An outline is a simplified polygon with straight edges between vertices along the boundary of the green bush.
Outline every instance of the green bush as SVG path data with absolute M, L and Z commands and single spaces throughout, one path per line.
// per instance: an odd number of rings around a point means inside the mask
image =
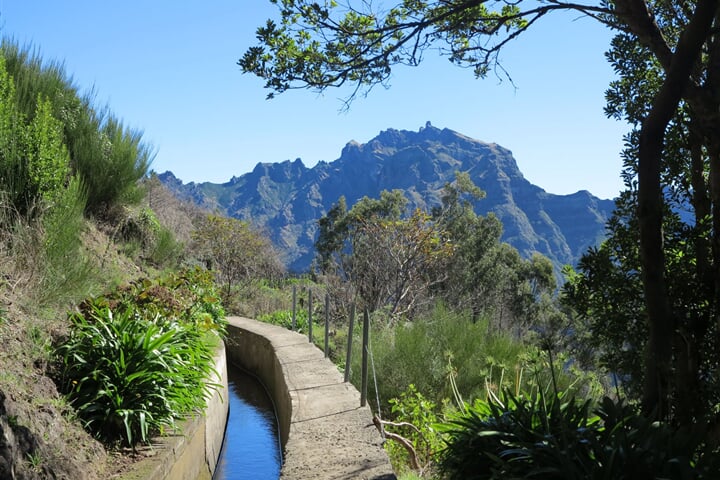
M 155 266 L 170 267 L 177 266 L 184 251 L 184 245 L 177 241 L 173 233 L 168 229 L 164 227 L 160 227 L 154 242 L 149 251 L 148 258 Z
M 182 243 L 176 241 L 173 232 L 161 225 L 154 211 L 146 206 L 141 208 L 125 208 L 122 214 L 125 218 L 121 219 L 116 238 L 123 243 L 123 249 L 130 258 L 142 257 L 158 267 L 171 267 L 178 264 L 184 248 Z
M 379 391 L 376 395 L 374 382 L 369 382 L 369 398 L 374 399 L 379 396 L 382 410 L 386 401 L 404 392 L 411 383 L 430 400 L 439 406 L 446 399 L 463 399 L 486 398 L 489 391 L 497 394 L 507 388 L 514 392 L 531 391 L 538 384 L 547 385 L 551 383 L 550 366 L 546 356 L 534 346 L 514 337 L 511 333 L 490 329 L 486 318 L 473 322 L 471 315 L 449 311 L 441 306 L 426 316 L 409 322 L 389 326 L 383 318 L 371 318 L 370 344 Z M 565 357 L 559 356 L 554 360 L 558 388 L 587 396 L 590 391 L 594 393 L 600 388 L 593 376 L 572 367 Z M 362 328 L 356 328 L 353 343 L 351 378 L 354 385 L 360 385 L 361 340 Z
M 67 398 L 88 430 L 101 440 L 110 443 L 120 442 L 132 446 L 148 440 L 150 434 L 158 432 L 185 415 L 201 410 L 213 387 L 208 380 L 214 372 L 213 352 L 204 337 L 206 333 L 195 326 L 157 317 L 153 322 L 132 308 L 112 310 L 106 306 L 92 306 L 87 314 L 75 314 L 71 316 L 73 327 L 70 338 L 58 350 L 64 364 L 63 379 Z
M 704 432 L 683 430 L 646 418 L 629 406 L 605 398 L 599 407 L 592 411 L 589 401 L 581 402 L 562 393 L 548 396 L 541 393 L 531 397 L 515 396 L 506 392 L 501 399 L 478 401 L 453 417 L 443 428 L 446 446 L 441 455 L 440 467 L 448 479 L 478 480 L 483 479 L 562 479 L 566 480 L 605 479 L 664 479 L 675 480 L 715 478 L 720 467 L 720 454 L 706 446 Z
M 51 103 L 38 93 L 36 100 L 36 105 L 31 114 L 26 114 L 18 109 L 18 97 L 14 80 L 7 71 L 5 59 L 0 55 L 0 189 L 11 206 L 23 216 L 27 216 L 42 201 L 50 204 L 61 193 L 70 174 L 69 156 L 63 142 L 62 123 L 53 117 Z
M 287 329 L 292 329 L 292 310 L 279 310 L 271 313 L 259 315 L 257 319 L 260 321 L 283 327 Z M 296 310 L 296 320 L 295 331 L 303 333 L 307 333 L 308 323 L 308 315 L 306 310 Z M 316 329 L 315 322 L 313 322 Z
M 32 134 L 50 141 L 33 143 L 46 149 L 62 143 L 73 174 L 81 178 L 85 186 L 87 198 L 86 211 L 103 217 L 119 205 L 137 203 L 142 197 L 142 190 L 137 182 L 147 174 L 153 155 L 152 148 L 143 141 L 141 132 L 126 127 L 105 108 L 96 108 L 92 92 L 82 97 L 60 62 L 45 62 L 32 48 L 22 47 L 11 41 L 3 40 L 0 55 L 5 59 L 7 70 L 15 85 L 13 107 L 19 117 L 34 123 L 36 117 L 40 118 L 42 126 L 48 123 L 40 117 L 57 119 L 55 129 L 34 129 Z M 50 185 L 56 185 L 59 177 L 52 172 L 57 165 L 54 158 L 40 155 L 33 158 L 42 165 L 38 179 L 40 183 L 50 181 Z M 3 139 L 13 141 L 28 137 L 19 135 L 7 136 L 0 133 L 0 151 L 3 147 Z M 4 178 L 27 178 L 28 172 L 15 173 L 12 177 L 0 175 Z M 9 126 L 0 122 L 0 130 Z M 9 191 L 26 191 L 15 188 Z M 55 130 L 59 133 L 56 141 Z M 0 99 L 0 118 L 2 108 Z M 67 162 L 62 167 L 68 168 Z
M 195 325 L 207 331 L 214 331 L 223 336 L 226 330 L 227 323 L 224 310 L 211 273 L 197 267 L 169 274 L 155 281 L 145 278 L 134 282 L 96 299 L 84 303 L 80 308 L 83 313 L 91 311 L 94 305 L 106 306 L 112 309 L 124 309 L 137 307 L 138 312 L 146 319 L 163 318 L 174 319 L 183 323 Z
M 379 392 L 376 392 L 374 382 L 369 382 L 369 398 L 375 399 L 379 393 L 381 408 L 385 409 L 385 402 L 406 391 L 411 383 L 430 400 L 439 405 L 447 398 L 453 398 L 454 394 L 449 377 L 454 374 L 458 390 L 463 398 L 485 397 L 486 385 L 510 387 L 523 365 L 522 355 L 529 347 L 503 333 L 490 332 L 485 321 L 472 322 L 469 315 L 457 314 L 439 307 L 429 315 L 411 322 L 391 326 L 381 319 L 371 318 L 370 343 Z M 361 324 L 356 327 L 353 345 L 351 380 L 356 386 L 360 384 L 360 373 L 362 328 Z
M 595 435 L 591 451 L 597 471 L 594 478 L 658 478 L 674 480 L 697 479 L 715 479 L 720 471 L 720 450 L 712 434 L 699 425 L 679 428 L 664 422 L 658 422 L 639 413 L 634 406 L 604 398 L 595 411 L 603 422 Z
M 139 442 L 146 442 L 149 435 L 161 431 L 177 419 L 204 407 L 204 401 L 215 385 L 209 382 L 214 372 L 213 349 L 226 327 L 224 312 L 209 272 L 198 268 L 169 275 L 156 281 L 142 280 L 121 288 L 107 295 L 85 301 L 70 318 L 72 325 L 70 337 L 55 349 L 63 366 L 60 384 L 79 417 L 94 435 L 108 443 L 118 442 L 133 446 Z
M 74 302 L 91 294 L 97 279 L 97 269 L 91 260 L 85 256 L 82 247 L 82 234 L 85 228 L 85 220 L 83 214 L 85 203 L 85 196 L 79 181 L 74 177 L 62 192 L 58 193 L 54 203 L 44 212 L 41 223 L 43 228 L 42 281 L 34 296 L 39 304 Z
M 451 479 L 551 478 L 566 479 L 591 478 L 592 465 L 587 454 L 588 446 L 592 437 L 592 427 L 600 420 L 595 416 L 590 415 L 590 402 L 579 403 L 574 398 L 563 400 L 562 395 L 547 397 L 540 393 L 528 398 L 518 397 L 506 392 L 500 401 L 477 401 L 457 418 L 449 422 L 446 432 L 448 436 L 446 449 L 443 453 L 441 466 Z
M 385 426 L 385 430 L 400 435 L 410 442 L 415 451 L 419 472 L 427 471 L 433 467 L 435 456 L 442 446 L 441 435 L 437 428 L 438 420 L 436 413 L 436 405 L 427 399 L 411 384 L 408 389 L 389 401 L 394 424 Z M 393 470 L 401 474 L 409 473 L 408 466 L 412 464 L 408 450 L 399 443 L 388 439 L 384 445 L 393 465 Z

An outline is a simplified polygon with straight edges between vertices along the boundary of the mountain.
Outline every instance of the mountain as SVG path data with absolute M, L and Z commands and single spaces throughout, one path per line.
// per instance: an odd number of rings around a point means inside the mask
M 290 271 L 307 271 L 312 260 L 318 219 L 344 194 L 349 207 L 364 196 L 377 198 L 382 190 L 402 189 L 410 200 L 410 207 L 431 208 L 439 203 L 443 186 L 454 179 L 456 171 L 469 172 L 470 178 L 488 195 L 475 204 L 477 214 L 494 213 L 504 224 L 503 240 L 514 246 L 527 258 L 537 251 L 549 257 L 558 268 L 565 264 L 575 264 L 588 247 L 596 245 L 604 238 L 604 226 L 614 207 L 613 201 L 598 199 L 585 190 L 569 195 L 553 195 L 532 184 L 523 177 L 510 151 L 496 144 L 482 142 L 448 129 L 439 129 L 428 123 L 417 132 L 388 129 L 363 145 L 352 140 L 343 148 L 340 158 L 332 162 L 321 162 L 308 169 L 300 159 L 278 163 L 259 163 L 252 171 L 222 184 L 208 183 L 183 183 L 169 171 L 159 175 L 160 180 L 179 196 L 226 215 L 251 221 L 265 228 L 286 256 L 286 262 Z

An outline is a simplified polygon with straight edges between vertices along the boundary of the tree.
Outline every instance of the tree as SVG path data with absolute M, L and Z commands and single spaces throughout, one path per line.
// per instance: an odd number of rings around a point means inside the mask
M 391 315 L 407 314 L 416 309 L 433 286 L 444 279 L 441 267 L 453 251 L 444 231 L 424 212 L 417 210 L 405 219 L 403 214 L 408 201 L 400 190 L 381 192 L 380 199 L 362 198 L 348 212 L 344 196 L 318 221 L 319 233 L 315 246 L 318 254 L 316 262 L 321 273 L 347 283 L 360 298 L 365 307 L 373 311 L 387 306 Z
M 537 253 L 529 260 L 522 259 L 518 251 L 510 245 L 501 242 L 502 224 L 492 213 L 482 217 L 474 212 L 474 203 L 485 197 L 485 193 L 472 182 L 467 172 L 458 172 L 454 181 L 445 184 L 441 198 L 442 205 L 433 209 L 433 219 L 445 232 L 454 247 L 453 256 L 445 265 L 446 279 L 437 290 L 448 304 L 461 310 L 469 309 L 475 322 L 481 315 L 490 319 L 490 324 L 499 331 L 512 328 L 519 334 L 534 326 L 539 318 L 538 301 L 542 295 L 550 295 L 556 288 L 552 264 L 549 259 Z
M 513 328 L 519 335 L 537 324 L 541 311 L 538 300 L 556 290 L 552 262 L 537 253 L 531 260 L 523 260 L 516 249 L 500 241 L 503 226 L 494 215 L 480 216 L 473 211 L 473 201 L 483 198 L 484 193 L 472 183 L 467 172 L 458 172 L 454 181 L 444 186 L 441 204 L 428 213 L 417 209 L 410 215 L 402 215 L 407 201 L 401 191 L 382 192 L 379 199 L 362 198 L 348 211 L 343 197 L 318 221 L 319 233 L 316 244 L 317 264 L 327 283 L 339 283 L 349 287 L 370 311 L 386 307 L 393 316 L 402 315 L 411 318 L 424 306 L 440 301 L 460 311 L 470 310 L 475 321 L 482 316 L 490 319 L 489 324 L 498 331 Z
M 452 254 L 453 248 L 444 231 L 431 221 L 431 217 L 426 213 L 418 209 L 409 218 L 401 220 L 372 219 L 361 223 L 352 239 L 353 249 L 353 264 L 351 280 L 356 290 L 367 306 L 373 311 L 387 305 L 391 315 L 408 314 L 417 309 L 433 286 L 445 280 L 444 268 Z
M 262 278 L 271 278 L 276 277 L 282 272 L 283 268 L 268 238 L 262 235 L 247 222 L 231 218 L 214 215 L 208 215 L 193 234 L 195 240 L 202 256 L 211 268 L 215 270 L 222 288 L 226 300 L 230 298 L 233 288 L 242 286 Z
M 718 401 L 720 389 L 713 373 L 718 367 L 716 332 L 719 306 L 714 284 L 719 264 L 712 248 L 714 235 L 713 218 L 718 212 L 711 181 L 714 166 L 710 151 L 698 129 L 698 113 L 683 99 L 666 129 L 660 176 L 662 188 L 662 237 L 665 260 L 664 277 L 673 280 L 666 285 L 666 298 L 671 314 L 672 328 L 668 384 L 664 386 L 670 400 L 667 412 L 681 423 L 708 421 Z M 593 346 L 599 349 L 602 362 L 626 379 L 625 384 L 633 395 L 640 394 L 642 381 L 650 382 L 637 359 L 647 348 L 649 331 L 644 319 L 648 312 L 643 303 L 638 229 L 639 213 L 635 207 L 639 193 L 637 183 L 640 127 L 651 106 L 650 101 L 662 87 L 661 67 L 650 51 L 633 36 L 619 33 L 613 40 L 608 57 L 619 76 L 608 92 L 607 114 L 626 120 L 634 129 L 627 135 L 623 176 L 627 189 L 616 202 L 616 211 L 608 226 L 609 238 L 600 248 L 585 255 L 579 266 L 580 274 L 574 275 L 566 290 L 566 300 L 588 320 Z M 675 14 L 661 12 L 660 23 L 677 22 Z
M 667 296 L 666 259 L 663 247 L 663 190 L 661 180 L 666 130 L 682 99 L 694 113 L 696 128 L 710 161 L 710 179 L 714 211 L 720 212 L 720 128 L 720 40 L 716 30 L 720 27 L 720 0 L 710 0 L 658 2 L 651 0 L 619 0 L 586 4 L 552 0 L 546 3 L 526 2 L 489 2 L 482 0 L 403 1 L 381 11 L 374 10 L 378 4 L 366 0 L 342 6 L 337 1 L 271 0 L 279 6 L 282 19 L 279 25 L 270 20 L 256 32 L 260 44 L 249 49 L 238 62 L 243 70 L 261 76 L 275 93 L 292 88 L 315 88 L 320 90 L 349 83 L 355 85 L 355 93 L 385 82 L 396 64 L 417 65 L 428 48 L 441 49 L 455 64 L 472 67 L 476 76 L 483 77 L 498 63 L 498 52 L 544 16 L 558 10 L 573 10 L 594 18 L 611 28 L 626 33 L 646 49 L 659 67 L 659 88 L 649 96 L 637 136 L 638 212 L 640 264 L 649 338 L 644 367 L 643 405 L 646 412 L 654 412 L 660 417 L 668 417 L 674 361 L 672 345 L 675 334 L 675 320 Z M 720 296 L 720 269 L 715 268 L 715 297 Z M 713 255 L 720 259 L 720 237 L 713 240 Z M 713 215 L 716 229 L 720 227 L 720 213 Z

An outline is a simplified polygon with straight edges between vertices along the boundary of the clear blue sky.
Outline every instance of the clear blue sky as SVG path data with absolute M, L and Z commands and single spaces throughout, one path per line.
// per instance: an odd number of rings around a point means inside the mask
M 350 140 L 365 143 L 386 128 L 416 130 L 429 121 L 438 128 L 449 128 L 482 141 L 495 142 L 511 150 L 526 178 L 549 192 L 563 194 L 585 189 L 603 198 L 612 198 L 621 190 L 619 153 L 627 126 L 604 117 L 604 91 L 614 74 L 604 58 L 612 33 L 589 19 L 568 14 L 541 22 L 504 52 L 502 59 L 516 86 L 492 76 L 476 81 L 471 71 L 450 65 L 446 59 L 430 58 L 421 67 L 396 69 L 389 89 L 375 88 L 367 98 L 358 98 L 347 112 L 340 112 L 347 91 L 329 90 L 322 95 L 306 90 L 289 91 L 268 102 L 262 80 L 242 73 L 236 63 L 248 46 L 254 45 L 254 30 L 277 11 L 267 0 L 228 0 L 196 1 L 0 0 L 0 34 L 38 48 L 43 58 L 63 61 L 66 69 L 83 92 L 94 87 L 99 104 L 106 104 L 125 124 L 141 130 L 158 152 L 152 168 L 159 172 L 171 170 L 184 182 L 224 182 L 250 171 L 259 162 L 277 162 L 300 157 L 307 166 L 339 158 L 342 147 Z

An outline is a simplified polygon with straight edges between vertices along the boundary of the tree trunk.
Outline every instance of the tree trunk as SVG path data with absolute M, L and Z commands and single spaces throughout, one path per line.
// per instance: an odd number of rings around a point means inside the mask
M 714 313 L 717 317 L 715 320 L 720 328 L 720 315 L 717 314 L 720 307 L 720 232 L 720 190 L 720 146 L 716 145 L 710 145 L 708 149 L 708 154 L 710 166 L 710 195 L 712 206 L 712 226 L 711 249 L 713 261 L 711 267 L 710 275 L 713 288 L 713 300 L 712 305 Z
M 669 390 L 671 369 L 673 321 L 668 300 L 664 272 L 665 262 L 662 233 L 662 193 L 660 183 L 660 161 L 662 157 L 665 125 L 669 122 L 652 113 L 658 110 L 654 109 L 643 124 L 640 138 L 638 204 L 641 261 L 643 270 L 643 284 L 649 327 L 649 337 L 646 355 L 643 400 L 643 407 L 646 413 L 656 413 L 660 419 L 667 414 L 667 402 Z
M 642 405 L 645 413 L 654 415 L 658 418 L 666 418 L 669 414 L 670 389 L 673 366 L 672 348 L 675 325 L 668 298 L 665 276 L 665 258 L 663 248 L 662 219 L 663 197 L 660 178 L 665 132 L 668 124 L 675 114 L 702 47 L 706 40 L 718 7 L 718 0 L 699 0 L 692 19 L 681 36 L 660 90 L 654 99 L 652 107 L 641 128 L 639 147 L 638 180 L 638 214 L 640 230 L 640 248 L 645 300 L 648 317 L 649 336 L 645 362 L 645 373 Z

